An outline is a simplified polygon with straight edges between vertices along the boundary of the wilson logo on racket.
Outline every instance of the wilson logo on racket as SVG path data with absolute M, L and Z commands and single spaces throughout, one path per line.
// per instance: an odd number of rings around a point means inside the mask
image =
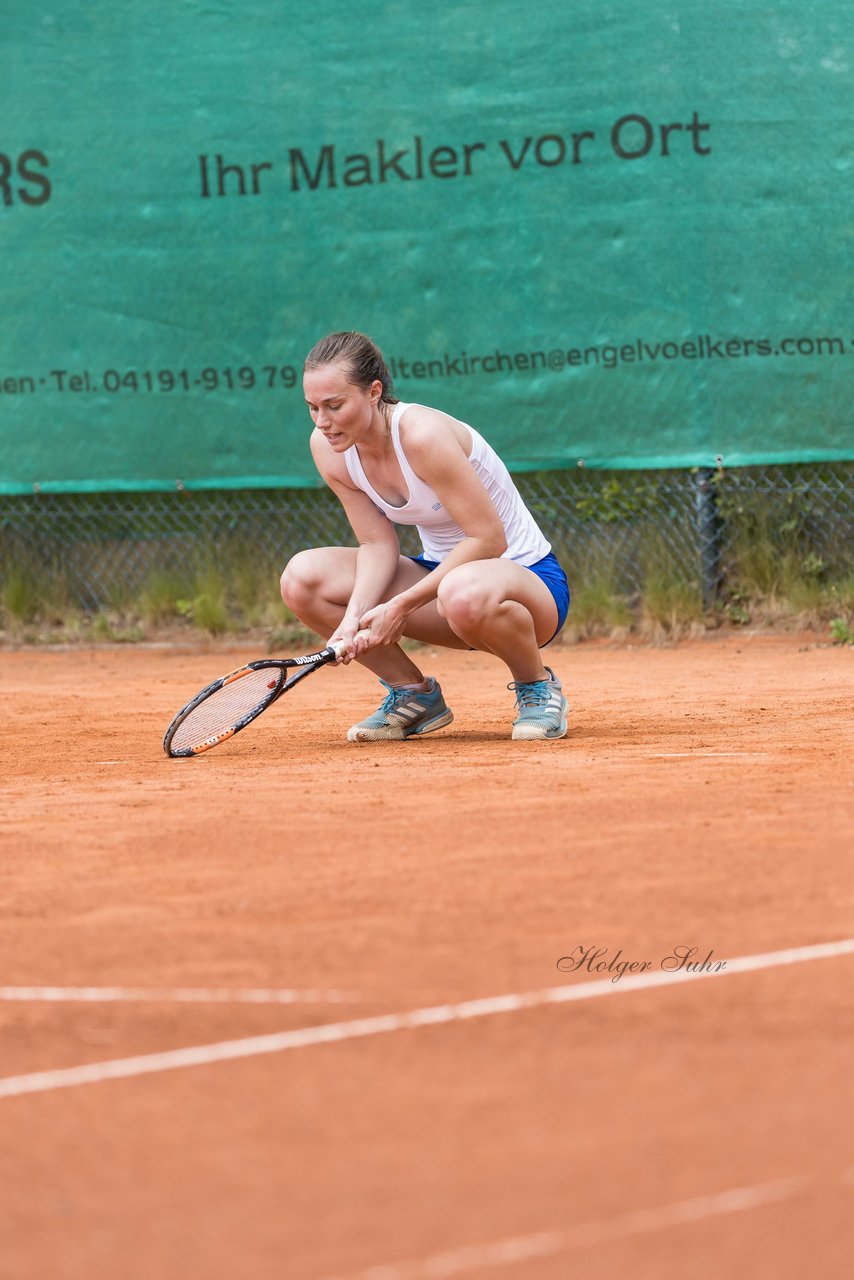
M 194 757 L 230 738 L 257 718 L 283 694 L 322 666 L 337 661 L 343 646 L 330 646 L 320 651 L 289 659 L 269 659 L 254 661 L 221 677 L 204 688 L 176 714 L 164 735 L 163 746 L 165 753 L 172 758 Z M 295 668 L 296 674 L 287 676 Z

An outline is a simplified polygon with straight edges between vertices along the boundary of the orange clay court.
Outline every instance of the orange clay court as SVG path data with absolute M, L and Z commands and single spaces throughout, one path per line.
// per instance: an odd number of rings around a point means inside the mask
M 809 636 L 737 634 L 658 648 L 592 642 L 548 651 L 572 704 L 569 737 L 559 742 L 510 743 L 512 704 L 497 663 L 480 654 L 426 654 L 424 668 L 440 678 L 457 720 L 447 731 L 403 744 L 347 745 L 344 731 L 379 701 L 377 681 L 356 666 L 319 671 L 233 740 L 195 760 L 168 761 L 160 738 L 173 713 L 205 682 L 259 654 L 248 649 L 2 652 L 2 914 L 0 992 L 0 1276 L 5 1280 L 567 1280 L 850 1279 L 854 1254 L 854 1160 L 850 1074 L 854 959 L 851 864 L 853 652 Z M 690 946 L 706 971 L 674 973 L 664 962 Z

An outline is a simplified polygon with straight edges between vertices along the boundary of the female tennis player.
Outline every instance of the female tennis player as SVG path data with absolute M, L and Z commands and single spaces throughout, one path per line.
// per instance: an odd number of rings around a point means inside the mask
M 513 739 L 556 739 L 566 735 L 566 700 L 554 671 L 543 665 L 540 649 L 557 635 L 566 617 L 570 597 L 566 577 L 499 457 L 475 429 L 434 408 L 398 401 L 383 356 L 371 340 L 358 332 L 338 332 L 320 340 L 304 361 L 304 393 L 314 425 L 310 446 L 318 472 L 341 501 L 359 547 L 327 547 L 300 552 L 290 560 L 281 579 L 282 598 L 296 616 L 330 643 L 344 644 L 343 663 L 355 659 L 379 677 L 387 692 L 378 710 L 348 730 L 349 741 L 398 740 L 439 730 L 454 719 L 436 679 L 426 676 L 399 644 L 403 636 L 432 645 L 491 653 L 507 664 L 516 701 Z M 416 525 L 424 551 L 415 558 L 401 554 L 394 525 Z

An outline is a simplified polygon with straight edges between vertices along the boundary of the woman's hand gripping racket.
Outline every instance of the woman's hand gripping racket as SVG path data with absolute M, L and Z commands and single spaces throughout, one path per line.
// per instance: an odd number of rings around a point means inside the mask
M 167 755 L 174 758 L 191 757 L 202 753 L 230 738 L 253 721 L 288 690 L 322 666 L 337 661 L 345 646 L 334 645 L 317 652 L 289 659 L 271 659 L 254 661 L 224 676 L 205 687 L 177 713 L 164 735 L 163 746 Z

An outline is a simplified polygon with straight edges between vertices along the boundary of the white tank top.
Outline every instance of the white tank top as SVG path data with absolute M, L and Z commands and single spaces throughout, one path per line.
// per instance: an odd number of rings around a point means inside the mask
M 426 558 L 439 562 L 466 536 L 463 530 L 445 511 L 435 492 L 415 474 L 405 456 L 400 439 L 400 419 L 410 404 L 398 403 L 394 408 L 391 427 L 391 439 L 410 497 L 403 506 L 395 506 L 381 497 L 367 479 L 356 446 L 348 448 L 343 455 L 351 479 L 394 524 L 416 525 Z M 463 424 L 469 431 L 472 443 L 469 462 L 495 505 L 503 526 L 508 547 L 502 556 L 526 566 L 533 564 L 545 557 L 551 548 L 523 501 L 504 464 L 484 438 L 467 424 Z

